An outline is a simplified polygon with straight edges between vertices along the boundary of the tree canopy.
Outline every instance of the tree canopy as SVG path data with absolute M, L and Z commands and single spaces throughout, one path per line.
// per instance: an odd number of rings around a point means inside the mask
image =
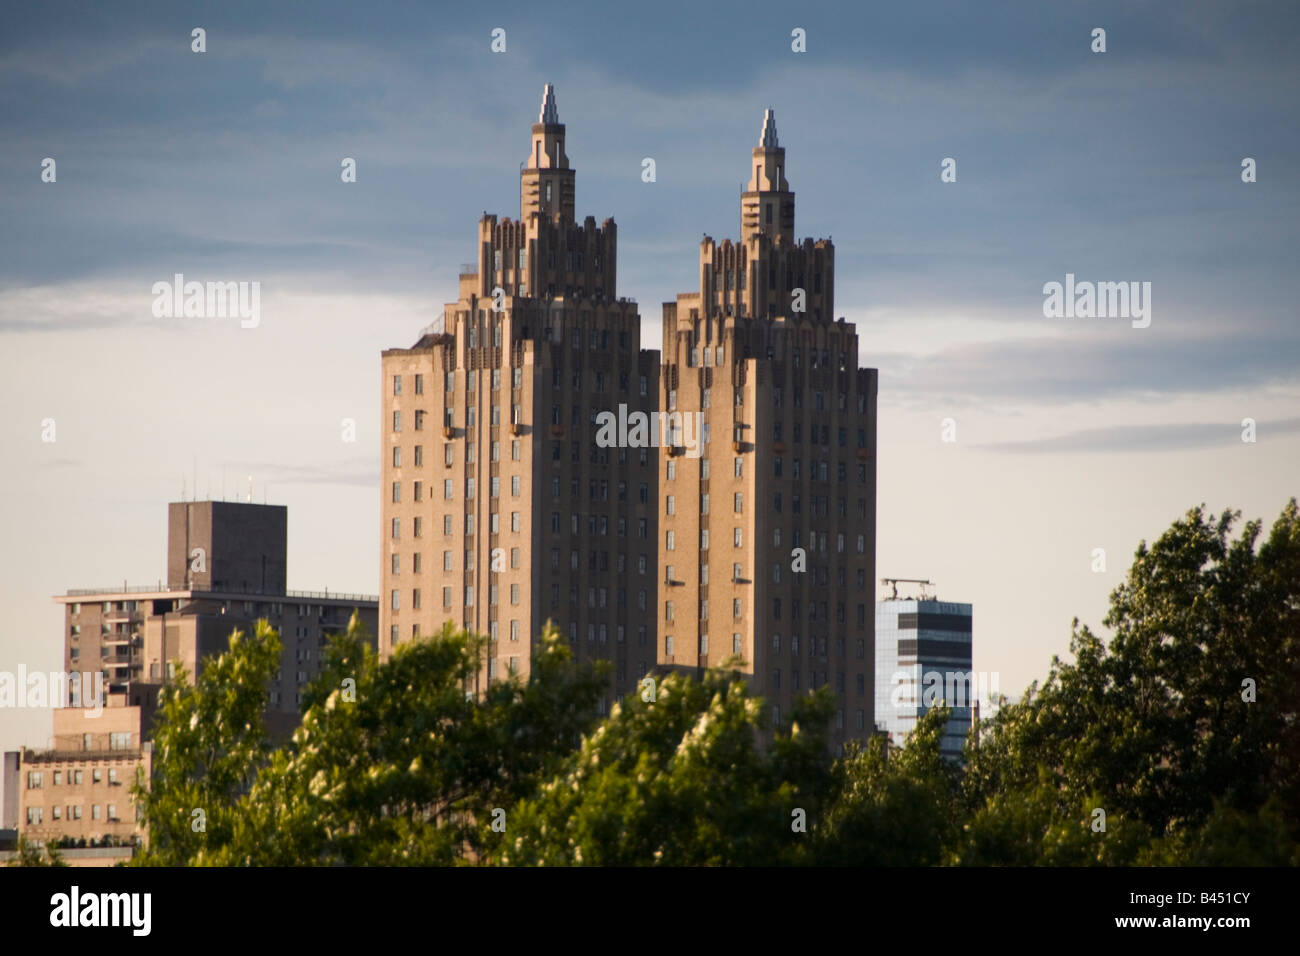
M 282 645 L 264 621 L 250 637 L 236 632 L 226 653 L 206 664 L 196 683 L 170 686 L 160 706 L 151 786 L 138 790 L 151 836 L 138 864 L 245 865 L 415 864 L 580 865 L 1300 865 L 1300 516 L 1293 498 L 1263 540 L 1255 520 L 1231 537 L 1238 514 L 1193 508 L 1150 545 L 1141 543 L 1104 619 L 1109 641 L 1074 621 L 1068 662 L 1053 657 L 1047 678 L 981 724 L 959 765 L 939 754 L 947 710 L 927 710 L 902 748 L 878 738 L 832 754 L 828 729 L 836 698 L 827 688 L 803 696 L 780 726 L 733 661 L 702 675 L 658 674 L 600 719 L 595 710 L 606 683 L 602 669 L 574 661 L 564 640 L 550 627 L 536 641 L 528 680 L 510 676 L 474 693 L 486 642 L 449 626 L 378 661 L 358 621 L 330 644 L 320 675 L 303 695 L 303 722 L 288 743 L 272 744 L 263 717 Z

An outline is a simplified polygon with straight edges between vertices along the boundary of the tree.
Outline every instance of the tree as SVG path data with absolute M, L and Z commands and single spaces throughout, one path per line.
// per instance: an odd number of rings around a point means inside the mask
M 494 812 L 534 793 L 541 780 L 553 773 L 583 731 L 595 724 L 595 705 L 605 685 L 600 674 L 571 661 L 570 651 L 556 630 L 548 627 L 534 648 L 529 681 L 513 677 L 494 682 L 478 695 L 470 689 L 481 669 L 486 641 L 447 625 L 440 634 L 399 646 L 383 664 L 369 651 L 357 651 L 357 635 L 338 643 L 291 744 L 277 751 L 239 806 L 233 840 L 216 846 L 200 861 L 241 865 L 444 865 L 480 859 L 484 840 L 493 835 Z M 354 700 L 338 685 L 321 698 L 329 684 L 340 684 L 346 672 L 355 682 Z
M 280 665 L 282 645 L 278 633 L 263 619 L 250 637 L 237 630 L 231 634 L 228 651 L 207 661 L 193 685 L 181 668 L 174 683 L 161 689 L 154 741 L 152 780 L 137 780 L 132 793 L 142 809 L 150 840 L 135 860 L 137 865 L 185 865 L 205 860 L 203 855 L 230 842 L 240 819 L 236 806 L 270 756 L 271 745 L 265 721 L 271 679 Z
M 943 732 L 951 711 L 942 706 L 925 711 L 903 747 L 887 755 L 884 740 L 873 740 L 866 746 L 854 746 L 835 766 L 831 807 L 816 836 L 815 862 L 822 865 L 891 866 L 939 865 L 955 842 L 960 828 L 957 796 L 960 783 L 960 768 L 940 753 Z
M 505 865 L 768 865 L 799 862 L 807 857 L 809 839 L 832 779 L 826 729 L 834 704 L 828 691 L 798 699 L 790 722 L 773 733 L 768 721 L 768 706 L 750 695 L 745 677 L 713 669 L 699 682 L 674 672 L 657 684 L 652 701 L 635 694 L 615 704 L 607 720 L 583 739 L 580 747 L 534 799 L 525 799 L 510 813 L 508 832 L 502 836 L 493 858 Z
M 1202 508 L 1192 509 L 1149 547 L 1141 542 L 1125 581 L 1113 593 L 1105 624 L 1115 632 L 1108 646 L 1075 620 L 1071 639 L 1072 665 L 1054 658 L 1048 680 L 987 723 L 969 757 L 964 793 L 977 859 L 1024 859 L 1029 850 L 1013 848 L 1048 821 L 1074 820 L 1086 803 L 1101 808 L 1130 836 L 1144 829 L 1153 839 L 1174 838 L 1164 846 L 1165 855 L 1201 845 L 1191 835 L 1212 821 L 1255 819 L 1275 793 L 1290 847 L 1296 845 L 1300 823 L 1300 514 L 1293 498 L 1275 523 L 1267 541 L 1256 551 L 1260 523 L 1248 522 L 1235 542 L 1229 536 L 1236 512 L 1209 519 Z M 988 843 L 993 832 L 1012 834 L 996 853 Z
M 28 867 L 65 867 L 69 865 L 57 848 L 49 843 L 42 844 L 34 843 L 23 837 L 18 838 L 16 850 L 16 855 L 9 860 L 7 866 Z

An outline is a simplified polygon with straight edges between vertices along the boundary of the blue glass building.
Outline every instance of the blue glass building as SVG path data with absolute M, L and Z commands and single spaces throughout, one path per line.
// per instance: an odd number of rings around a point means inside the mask
M 921 715 L 932 707 L 946 703 L 952 710 L 942 741 L 942 753 L 953 759 L 959 759 L 972 721 L 972 708 L 989 690 L 972 670 L 972 605 L 922 599 L 890 599 L 876 602 L 876 667 L 875 718 L 878 729 L 890 733 L 892 746 L 903 745 Z

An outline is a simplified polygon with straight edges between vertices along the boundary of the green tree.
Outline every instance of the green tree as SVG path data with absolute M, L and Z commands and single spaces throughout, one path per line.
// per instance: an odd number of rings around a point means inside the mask
M 605 685 L 601 672 L 573 663 L 566 643 L 549 627 L 533 649 L 530 680 L 509 677 L 476 694 L 473 690 L 487 646 L 483 639 L 448 627 L 438 635 L 398 646 L 385 663 L 356 647 L 356 635 L 339 642 L 291 744 L 277 751 L 239 807 L 234 839 L 196 857 L 198 862 L 244 865 L 443 865 L 481 859 L 484 839 L 492 840 L 494 812 L 534 793 L 541 779 L 554 773 L 581 733 L 595 723 L 595 705 Z M 354 701 L 339 686 L 344 674 L 356 680 Z
M 1126 836 L 1108 853 L 1114 862 L 1132 857 L 1142 831 L 1154 839 L 1180 834 L 1164 848 L 1165 855 L 1200 845 L 1192 835 L 1219 813 L 1219 822 L 1254 818 L 1274 793 L 1286 821 L 1286 845 L 1295 846 L 1300 812 L 1300 514 L 1292 498 L 1258 550 L 1259 522 L 1247 522 L 1239 539 L 1230 539 L 1235 512 L 1209 519 L 1202 508 L 1192 509 L 1149 547 L 1142 542 L 1124 583 L 1114 590 L 1105 624 L 1115 632 L 1109 646 L 1076 620 L 1071 638 L 1072 664 L 1054 658 L 1048 680 L 987 723 L 970 757 L 963 790 L 972 833 L 966 859 L 1027 862 L 1036 827 L 1045 835 L 1054 822 L 1075 821 L 1086 804 L 1104 808 Z M 999 832 L 1007 841 L 999 852 L 992 847 Z
M 41 844 L 34 843 L 23 837 L 19 837 L 16 849 L 16 855 L 9 860 L 7 866 L 26 867 L 64 867 L 68 866 L 62 855 L 56 847 L 49 843 Z
M 155 730 L 151 781 L 138 780 L 132 792 L 142 809 L 149 836 L 145 849 L 134 858 L 137 865 L 186 865 L 232 840 L 239 818 L 238 804 L 269 757 L 272 749 L 265 721 L 271 679 L 280 665 L 282 645 L 278 633 L 263 619 L 250 637 L 237 630 L 231 634 L 228 652 L 205 660 L 197 681 L 191 684 L 181 668 L 173 682 L 161 690 Z
M 635 694 L 615 704 L 608 719 L 591 734 L 535 799 L 526 799 L 510 812 L 508 828 L 493 856 L 506 865 L 772 865 L 806 860 L 809 840 L 832 778 L 826 729 L 834 704 L 827 691 L 798 699 L 789 724 L 772 733 L 767 705 L 750 695 L 745 678 L 716 669 L 699 681 L 674 673 L 658 682 L 652 701 Z
M 883 740 L 874 739 L 865 746 L 855 746 L 836 763 L 830 809 L 816 834 L 815 862 L 823 865 L 896 866 L 938 865 L 956 841 L 960 826 L 958 796 L 961 770 L 954 762 L 943 757 L 940 750 L 944 728 L 951 712 L 946 707 L 934 707 L 919 718 L 904 747 L 887 754 Z

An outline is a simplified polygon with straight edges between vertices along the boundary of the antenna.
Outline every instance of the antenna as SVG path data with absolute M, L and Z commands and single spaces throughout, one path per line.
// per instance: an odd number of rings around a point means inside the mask
M 929 598 L 926 592 L 926 587 L 933 587 L 933 582 L 923 579 L 889 578 L 881 578 L 881 583 L 891 587 L 891 593 L 890 600 L 898 600 L 898 583 L 913 583 L 919 585 L 920 596 L 920 600 L 928 600 Z
M 253 480 L 251 475 L 248 475 L 248 483 L 247 502 L 252 504 L 253 484 Z

